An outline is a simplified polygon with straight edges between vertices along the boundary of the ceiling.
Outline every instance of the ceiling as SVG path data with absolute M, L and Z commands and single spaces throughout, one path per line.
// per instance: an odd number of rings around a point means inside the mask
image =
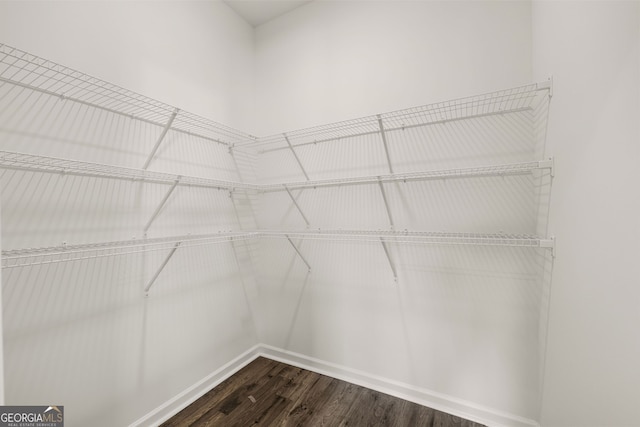
M 254 27 L 261 25 L 298 7 L 310 2 L 311 0 L 222 0 L 228 5 L 246 21 Z

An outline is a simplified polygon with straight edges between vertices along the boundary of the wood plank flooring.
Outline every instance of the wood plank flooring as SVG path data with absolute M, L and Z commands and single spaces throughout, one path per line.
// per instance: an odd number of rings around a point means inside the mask
M 268 359 L 259 357 L 166 422 L 161 427 L 210 426 L 315 426 L 343 426 L 444 427 L 448 426 L 465 427 L 481 427 L 479 424 L 356 385 Z

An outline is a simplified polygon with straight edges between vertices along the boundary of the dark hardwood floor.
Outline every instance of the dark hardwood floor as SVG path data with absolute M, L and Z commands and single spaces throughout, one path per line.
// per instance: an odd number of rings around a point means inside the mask
M 255 360 L 166 422 L 162 427 L 205 426 L 326 426 L 388 426 L 401 427 L 438 426 L 477 427 L 482 425 L 356 385 L 261 357 Z

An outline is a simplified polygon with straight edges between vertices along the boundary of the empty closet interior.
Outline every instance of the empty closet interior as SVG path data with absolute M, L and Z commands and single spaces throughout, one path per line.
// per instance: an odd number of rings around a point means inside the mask
M 638 126 L 640 4 L 633 2 L 368 2 L 315 0 L 261 25 L 250 26 L 223 1 L 139 2 L 0 2 L 0 180 L 2 359 L 0 398 L 5 405 L 64 405 L 67 426 L 156 426 L 260 356 L 321 373 L 490 426 L 632 425 L 637 418 L 638 300 Z
M 493 377 L 515 360 L 508 377 L 523 390 L 535 390 L 539 379 L 540 318 L 545 280 L 554 245 L 545 228 L 554 164 L 543 155 L 551 81 L 257 138 L 9 46 L 1 46 L 3 149 L 1 153 L 6 386 L 8 401 L 59 399 L 86 402 L 74 417 L 90 419 L 101 402 L 117 397 L 120 405 L 136 402 L 116 423 L 131 421 L 142 400 L 151 409 L 202 378 L 212 366 L 222 365 L 258 343 L 331 362 L 344 353 L 342 364 L 410 383 L 418 378 L 449 382 L 452 376 L 437 374 L 450 365 L 443 355 L 473 352 L 480 371 L 463 374 Z M 94 394 L 84 392 L 92 384 L 103 384 Z M 404 351 L 380 349 L 380 341 Z

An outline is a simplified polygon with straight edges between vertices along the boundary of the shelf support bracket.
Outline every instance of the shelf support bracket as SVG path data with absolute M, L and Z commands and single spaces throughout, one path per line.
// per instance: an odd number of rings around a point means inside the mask
M 392 260 L 387 246 L 383 238 L 380 238 L 381 243 L 388 261 L 394 277 L 394 281 L 396 282 L 398 281 L 397 272 Z
M 384 147 L 386 157 L 389 171 L 390 174 L 394 174 L 388 148 L 387 140 L 384 127 L 381 116 L 377 114 L 378 125 L 379 123 L 380 132 L 382 140 Z
M 539 247 L 542 248 L 546 248 L 551 249 L 551 253 L 553 258 L 557 257 L 556 256 L 556 253 L 555 236 L 552 236 L 548 239 L 540 239 L 539 243 Z
M 151 152 L 148 157 L 142 169 L 145 170 L 148 168 L 160 145 L 170 128 L 180 109 L 176 108 L 173 112 L 167 123 L 164 128 Z
M 293 242 L 288 235 L 285 235 L 287 239 L 298 255 L 307 267 L 309 272 L 311 272 L 311 267 L 310 265 L 302 254 L 298 248 Z
M 284 137 L 292 153 L 307 181 L 309 181 L 309 177 L 299 158 L 292 145 L 287 135 L 283 134 Z
M 550 76 L 548 80 L 541 82 L 537 84 L 537 89 L 539 90 L 543 90 L 548 89 L 549 93 L 549 98 L 552 98 L 553 94 L 553 76 Z
M 394 223 L 389 204 L 387 199 L 385 190 L 382 181 L 378 180 L 379 187 L 381 192 L 384 203 L 391 227 L 393 230 L 394 226 Z
M 550 176 L 554 178 L 555 172 L 555 168 L 554 159 L 555 158 L 551 157 L 549 159 L 540 161 L 538 163 L 540 168 L 546 168 L 550 169 Z
M 296 198 L 294 197 L 289 188 L 285 185 L 284 187 L 286 190 L 294 205 L 297 209 L 304 220 L 307 226 L 307 228 L 310 224 L 309 220 L 308 219 L 302 210 L 297 202 Z
M 181 176 L 180 175 L 174 182 L 154 212 L 151 217 L 145 225 L 143 235 L 146 237 L 148 230 L 165 205 L 170 196 L 176 187 L 179 183 Z
M 168 263 L 178 248 L 181 243 L 182 242 L 177 242 L 171 250 L 152 278 L 148 283 L 144 290 L 145 291 L 145 295 L 148 296 L 148 292 L 155 282 L 162 271 Z

